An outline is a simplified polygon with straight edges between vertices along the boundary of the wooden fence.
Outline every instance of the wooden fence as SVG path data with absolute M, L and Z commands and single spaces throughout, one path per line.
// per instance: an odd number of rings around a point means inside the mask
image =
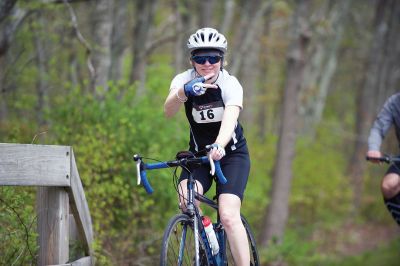
M 38 265 L 74 265 L 79 266 L 94 265 L 94 260 L 92 246 L 93 237 L 92 224 L 90 213 L 76 164 L 72 147 L 68 146 L 44 145 L 14 144 L 0 143 L 0 186 L 38 186 L 37 198 L 38 232 L 38 242 L 39 248 Z M 83 245 L 84 251 L 83 257 L 73 262 L 69 262 L 69 243 L 71 231 L 76 231 Z

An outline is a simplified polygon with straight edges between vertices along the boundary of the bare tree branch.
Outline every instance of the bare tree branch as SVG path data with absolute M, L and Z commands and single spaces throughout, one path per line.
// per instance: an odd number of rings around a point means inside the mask
M 165 44 L 165 43 L 174 41 L 177 38 L 178 34 L 178 33 L 174 32 L 176 33 L 172 33 L 169 35 L 163 36 L 158 39 L 157 39 L 150 43 L 146 46 L 146 56 L 152 53 L 153 50 L 160 46 Z
M 87 65 L 89 70 L 90 76 L 90 84 L 91 88 L 94 88 L 95 80 L 96 76 L 95 74 L 95 70 L 93 66 L 92 60 L 91 58 L 92 50 L 89 44 L 83 36 L 79 30 L 77 20 L 77 18 L 73 9 L 69 3 L 69 0 L 63 0 L 64 4 L 66 5 L 68 9 L 70 14 L 73 27 L 77 37 L 80 42 L 86 49 L 87 61 Z

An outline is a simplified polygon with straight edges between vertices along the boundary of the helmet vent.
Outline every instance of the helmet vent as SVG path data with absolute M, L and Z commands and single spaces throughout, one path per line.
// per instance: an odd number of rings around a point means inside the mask
M 203 42 L 204 42 L 205 38 L 204 39 L 204 34 L 202 32 L 200 35 Z

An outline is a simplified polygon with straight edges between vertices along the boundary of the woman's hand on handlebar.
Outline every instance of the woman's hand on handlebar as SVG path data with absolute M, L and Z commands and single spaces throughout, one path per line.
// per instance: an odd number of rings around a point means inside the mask
M 209 145 L 211 146 L 211 150 L 209 151 L 209 155 L 213 160 L 218 161 L 222 159 L 226 154 L 225 150 L 223 146 L 217 143 L 213 143 L 215 144 Z

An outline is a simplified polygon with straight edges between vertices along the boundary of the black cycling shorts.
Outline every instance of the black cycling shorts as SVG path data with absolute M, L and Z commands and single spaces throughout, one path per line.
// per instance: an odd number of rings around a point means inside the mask
M 243 145 L 243 146 L 235 150 L 230 152 L 220 160 L 221 166 L 222 171 L 227 180 L 227 184 L 220 184 L 217 182 L 216 188 L 216 192 L 217 196 L 224 193 L 233 194 L 238 196 L 243 201 L 243 196 L 247 183 L 249 175 L 250 169 L 250 159 L 248 150 L 247 145 Z M 214 178 L 210 175 L 210 165 L 205 164 L 193 170 L 193 174 L 194 178 L 202 184 L 204 192 L 205 193 L 209 190 L 212 184 Z M 179 181 L 186 179 L 188 179 L 189 175 L 187 171 L 182 171 Z

